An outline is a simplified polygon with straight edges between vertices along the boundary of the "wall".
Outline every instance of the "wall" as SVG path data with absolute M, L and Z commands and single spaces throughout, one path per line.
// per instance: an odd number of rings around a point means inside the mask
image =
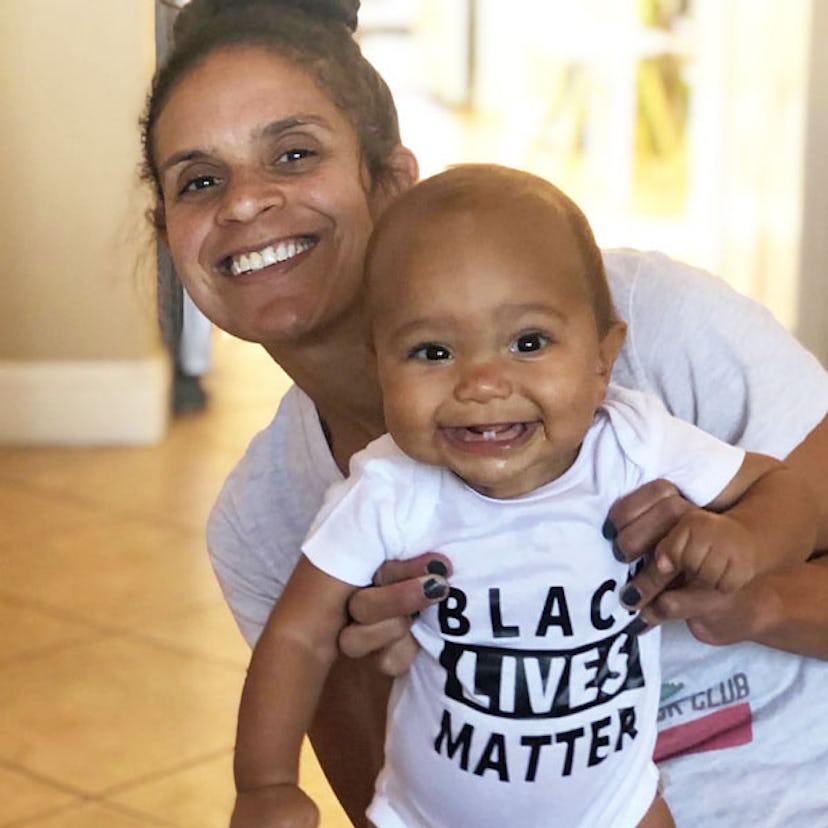
M 0 262 L 3 290 L 0 307 L 0 441 L 8 443 L 144 443 L 158 440 L 165 430 L 169 381 L 167 363 L 159 345 L 155 315 L 153 256 L 143 215 L 146 195 L 136 175 L 139 157 L 138 120 L 154 64 L 154 14 L 152 0 L 80 0 L 2 0 L 0 7 L 0 73 L 2 92 L 0 171 L 4 196 L 0 204 Z
M 801 243 L 798 315 L 795 331 L 802 342 L 817 354 L 828 368 L 828 234 L 825 229 L 828 222 L 828 119 L 828 51 L 825 46 L 828 41 L 828 0 L 813 0 L 808 98 L 808 117 L 805 145 L 802 239 Z

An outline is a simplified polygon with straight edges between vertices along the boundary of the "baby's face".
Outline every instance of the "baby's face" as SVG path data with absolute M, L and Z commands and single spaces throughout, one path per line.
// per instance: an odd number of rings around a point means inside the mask
M 376 262 L 382 276 L 375 300 L 374 334 L 388 430 L 406 453 L 421 461 L 449 468 L 483 494 L 501 499 L 522 495 L 558 477 L 572 464 L 604 393 L 613 358 L 597 335 L 593 310 L 582 273 L 584 265 L 576 245 L 561 221 L 543 227 L 534 213 L 498 212 L 472 215 L 451 213 L 418 223 L 415 232 L 377 251 Z

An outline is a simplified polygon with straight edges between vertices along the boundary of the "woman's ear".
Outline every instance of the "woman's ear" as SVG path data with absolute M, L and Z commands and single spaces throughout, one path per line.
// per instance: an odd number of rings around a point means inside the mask
M 419 177 L 419 166 L 415 155 L 410 149 L 398 144 L 392 152 L 388 162 L 389 172 L 388 180 L 386 185 L 393 189 L 395 197 L 410 189 L 417 181 Z
M 377 183 L 371 201 L 372 213 L 375 220 L 379 217 L 386 208 L 403 193 L 409 189 L 417 182 L 419 175 L 418 161 L 412 151 L 401 145 L 397 145 L 389 156 L 382 179 Z

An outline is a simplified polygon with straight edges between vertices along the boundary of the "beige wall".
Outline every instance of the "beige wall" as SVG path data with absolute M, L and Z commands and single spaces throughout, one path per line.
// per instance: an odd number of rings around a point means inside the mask
M 143 217 L 144 195 L 136 173 L 139 157 L 138 120 L 154 64 L 154 8 L 151 0 L 1 0 L 0 5 L 0 76 L 2 83 L 0 174 L 3 196 L 0 200 L 0 262 L 3 290 L 0 306 L 0 381 L 0 392 L 30 388 L 33 373 L 61 371 L 69 386 L 78 384 L 66 373 L 79 368 L 90 383 L 97 369 L 105 369 L 107 383 L 117 376 L 119 366 L 133 375 L 129 382 L 158 384 L 160 352 L 153 296 L 154 266 Z M 16 425 L 4 424 L 0 415 L 0 440 L 25 441 Z M 38 418 L 42 411 L 18 412 L 18 419 Z M 34 442 L 53 441 L 45 434 L 30 436 Z M 98 384 L 96 406 L 106 389 Z M 145 389 L 149 395 L 162 393 L 155 387 Z M 96 442 L 93 432 L 80 440 Z M 43 387 L 34 397 L 42 404 Z M 145 380 L 135 380 L 136 369 Z M 117 441 L 100 435 L 103 442 Z
M 796 332 L 803 343 L 817 354 L 828 368 L 828 232 L 828 133 L 828 25 L 828 0 L 813 0 L 808 101 L 808 118 L 805 143 L 802 245 L 801 249 L 798 317 Z
M 3 78 L 0 167 L 4 194 L 0 203 L 3 243 L 0 255 L 4 285 L 0 314 L 0 357 L 21 359 L 134 358 L 144 356 L 154 346 L 154 334 L 136 305 L 132 276 L 138 253 L 134 170 L 138 156 L 137 121 L 154 59 L 153 4 L 147 0 L 81 0 L 2 0 L 0 16 L 0 74 Z

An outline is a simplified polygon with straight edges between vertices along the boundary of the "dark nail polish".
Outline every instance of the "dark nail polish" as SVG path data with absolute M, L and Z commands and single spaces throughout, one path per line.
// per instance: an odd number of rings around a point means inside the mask
M 638 636 L 647 630 L 650 626 L 639 616 L 632 619 L 625 629 L 627 633 L 634 636 Z
M 435 578 L 429 578 L 423 585 L 423 592 L 426 598 L 430 600 L 444 598 L 447 593 L 447 586 L 444 582 L 440 581 Z
M 628 606 L 633 606 L 639 603 L 641 599 L 641 595 L 638 589 L 633 586 L 628 586 L 621 592 L 621 599 L 622 603 Z
M 448 569 L 442 561 L 434 559 L 428 562 L 426 569 L 429 574 L 438 575 L 444 577 L 448 575 Z
M 612 554 L 617 561 L 622 563 L 626 563 L 626 558 L 624 554 L 618 545 L 614 541 L 611 545 Z
M 605 539 L 610 540 L 614 540 L 618 534 L 617 530 L 615 526 L 609 518 L 607 518 L 604 523 L 602 527 L 602 534 Z

